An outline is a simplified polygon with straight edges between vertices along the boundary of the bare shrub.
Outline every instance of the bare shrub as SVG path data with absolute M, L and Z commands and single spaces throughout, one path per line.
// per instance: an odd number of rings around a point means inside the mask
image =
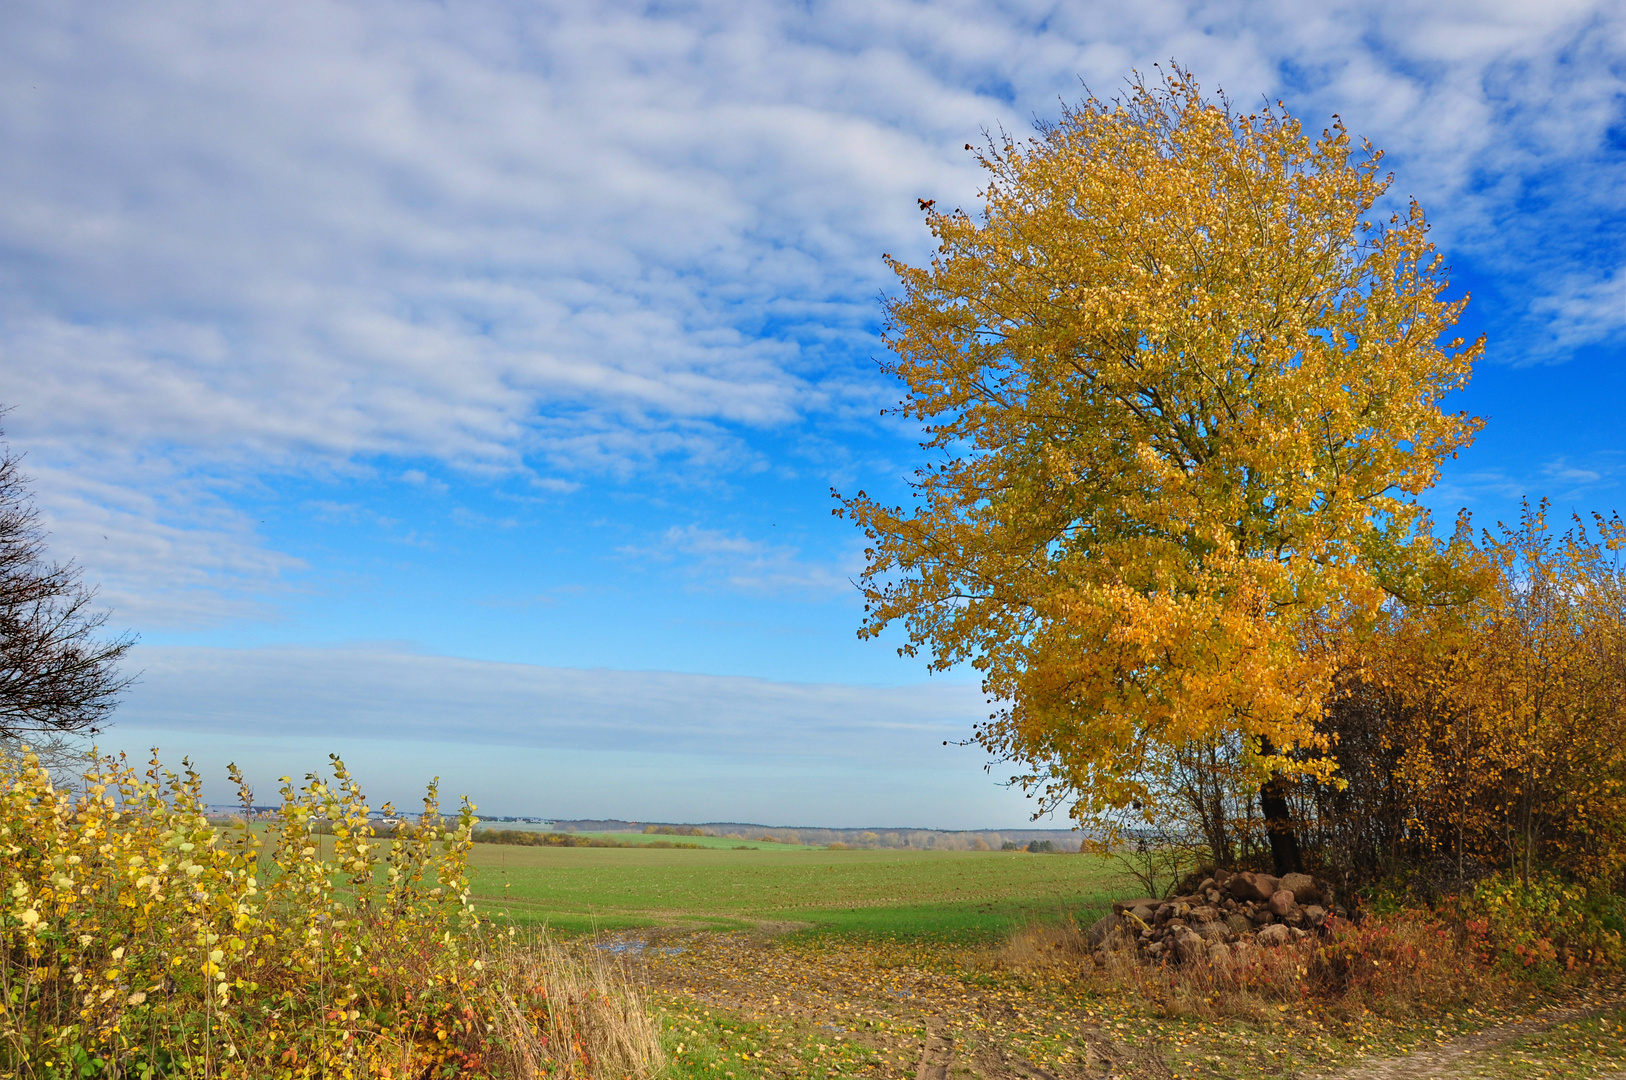
M 1113 849 L 1112 854 L 1118 869 L 1137 882 L 1145 897 L 1168 897 L 1181 880 L 1200 866 L 1206 851 L 1202 845 L 1171 830 L 1163 829 L 1152 835 L 1142 834 L 1128 839 Z

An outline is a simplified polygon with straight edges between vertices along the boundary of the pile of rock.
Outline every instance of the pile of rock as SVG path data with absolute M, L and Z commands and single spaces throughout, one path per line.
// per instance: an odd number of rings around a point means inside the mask
M 1267 874 L 1218 872 L 1201 882 L 1195 893 L 1169 899 L 1143 898 L 1115 902 L 1112 913 L 1090 927 L 1090 944 L 1099 949 L 1132 946 L 1144 958 L 1190 962 L 1202 958 L 1218 962 L 1254 946 L 1275 947 L 1323 929 L 1329 916 L 1346 917 L 1344 909 L 1331 903 L 1330 886 L 1307 875 L 1291 873 L 1279 878 Z

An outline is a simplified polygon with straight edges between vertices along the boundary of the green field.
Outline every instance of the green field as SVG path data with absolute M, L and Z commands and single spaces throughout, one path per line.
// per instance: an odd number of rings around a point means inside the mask
M 472 855 L 475 900 L 488 912 L 506 912 L 515 922 L 542 923 L 569 932 L 651 926 L 726 929 L 758 927 L 897 936 L 994 937 L 1024 923 L 1069 916 L 1091 921 L 1130 886 L 1107 865 L 1091 856 L 987 852 L 847 850 L 767 844 L 736 851 L 732 842 L 703 850 L 632 848 L 541 848 L 478 844 Z

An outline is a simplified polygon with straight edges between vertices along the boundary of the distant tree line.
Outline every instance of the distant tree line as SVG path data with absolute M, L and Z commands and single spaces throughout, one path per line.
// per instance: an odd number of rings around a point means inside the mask
M 638 847 L 700 849 L 703 845 L 664 840 L 642 841 L 623 841 L 606 837 L 554 832 L 536 832 L 517 830 L 475 829 L 471 837 L 474 843 L 540 847 L 627 848 Z

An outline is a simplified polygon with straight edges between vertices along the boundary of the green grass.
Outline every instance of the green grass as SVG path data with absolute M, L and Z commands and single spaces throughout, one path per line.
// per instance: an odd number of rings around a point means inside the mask
M 828 933 L 906 937 L 997 937 L 1024 923 L 1072 916 L 1082 921 L 1096 917 L 1125 886 L 1115 873 L 1095 857 L 1071 855 L 877 850 L 833 850 L 762 843 L 753 849 L 547 848 L 476 844 L 472 858 L 474 898 L 487 912 L 505 912 L 518 923 L 544 923 L 566 932 L 653 926 L 729 929 L 763 926 Z
M 663 1045 L 669 1057 L 665 1080 L 721 1080 L 763 1076 L 792 1077 L 802 1080 L 826 1080 L 858 1074 L 871 1075 L 885 1061 L 884 1052 L 835 1031 L 831 1025 L 819 1026 L 785 1017 L 749 1021 L 720 1010 L 716 1013 L 697 1002 L 672 1002 L 662 1011 Z

